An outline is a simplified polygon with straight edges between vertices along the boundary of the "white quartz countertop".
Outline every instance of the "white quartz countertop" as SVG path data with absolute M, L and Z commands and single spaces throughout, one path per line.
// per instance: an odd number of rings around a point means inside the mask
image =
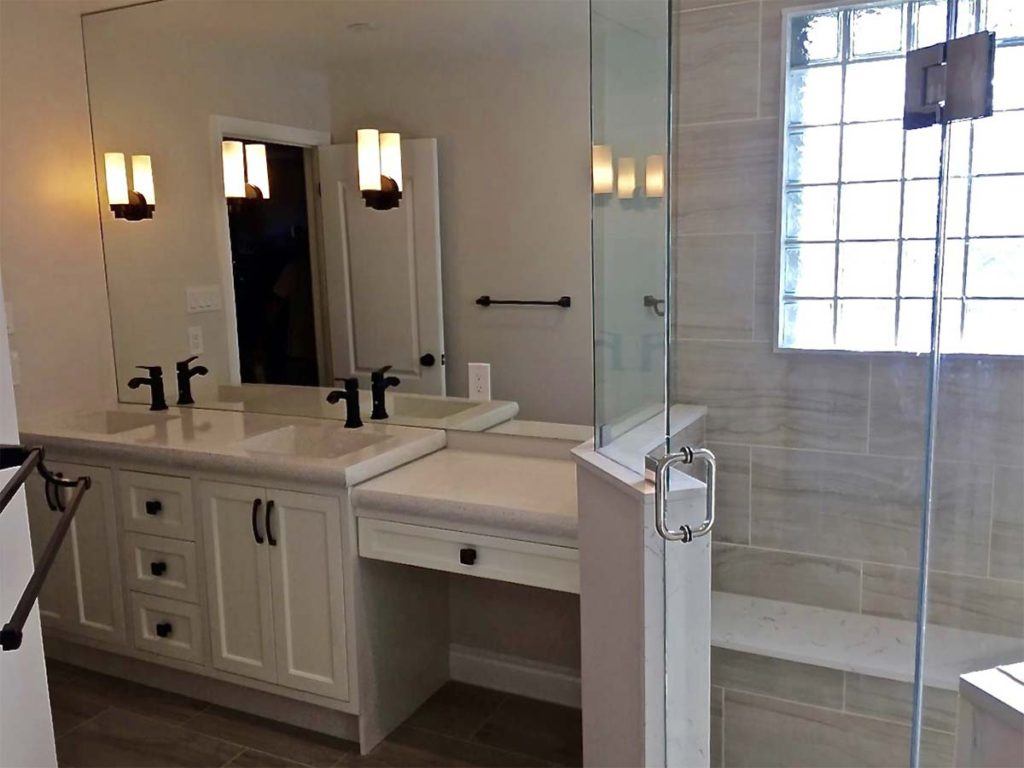
M 447 441 L 443 431 L 370 423 L 359 429 L 345 430 L 338 422 L 293 417 L 174 407 L 163 413 L 164 421 L 108 433 L 112 421 L 120 425 L 147 418 L 147 409 L 121 404 L 107 410 L 67 415 L 24 425 L 21 438 L 28 444 L 41 444 L 52 452 L 79 454 L 161 466 L 220 472 L 335 485 L 353 485 L 443 448 Z
M 575 467 L 573 461 L 511 454 L 472 452 L 448 448 L 362 484 L 351 491 L 355 515 L 572 547 L 577 547 L 577 521 Z

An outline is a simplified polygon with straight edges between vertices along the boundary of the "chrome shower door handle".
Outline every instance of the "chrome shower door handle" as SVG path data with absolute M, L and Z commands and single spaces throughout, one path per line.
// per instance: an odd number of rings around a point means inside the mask
M 665 540 L 687 542 L 710 533 L 715 523 L 716 461 L 714 454 L 709 449 L 684 447 L 680 452 L 668 454 L 659 458 L 648 456 L 646 460 L 647 468 L 653 471 L 655 480 L 655 524 L 658 532 Z M 669 471 L 675 464 L 691 464 L 698 458 L 704 461 L 706 469 L 705 479 L 706 489 L 706 509 L 705 518 L 695 530 L 685 523 L 679 530 L 668 528 L 666 513 Z

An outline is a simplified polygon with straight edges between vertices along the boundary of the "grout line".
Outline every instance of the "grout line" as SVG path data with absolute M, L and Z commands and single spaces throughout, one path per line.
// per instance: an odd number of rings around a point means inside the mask
M 545 766 L 554 766 L 558 764 L 536 756 L 510 749 L 494 746 L 481 741 L 477 741 L 472 738 L 466 738 L 436 731 L 429 729 L 411 725 L 406 727 L 411 730 L 442 737 L 459 743 L 503 753 L 512 756 L 524 758 L 528 760 L 534 761 Z M 391 742 L 396 746 L 405 746 L 399 743 Z
M 55 740 L 59 740 L 76 731 L 85 725 L 97 719 L 104 713 L 112 708 L 112 705 L 107 705 L 94 714 L 81 721 L 59 735 L 59 736 L 55 734 Z M 52 720 L 52 700 L 51 702 L 51 722 Z
M 245 752 L 247 751 L 247 747 L 241 747 L 239 751 L 228 760 L 220 765 L 224 767 L 229 766 L 239 757 Z M 232 745 L 237 746 L 230 742 L 223 742 L 223 743 Z M 219 742 L 223 740 L 218 739 Z

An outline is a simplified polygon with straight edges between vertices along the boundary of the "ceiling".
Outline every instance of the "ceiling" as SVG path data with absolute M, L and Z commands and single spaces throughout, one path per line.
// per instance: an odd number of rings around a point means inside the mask
M 348 63 L 363 64 L 405 58 L 444 57 L 452 60 L 525 56 L 589 45 L 589 5 L 583 0 L 203 0 L 162 0 L 154 3 L 118 8 L 84 17 L 87 44 L 90 30 L 105 27 L 104 32 L 180 39 L 189 46 L 221 46 L 236 50 L 249 50 L 293 66 L 321 70 Z

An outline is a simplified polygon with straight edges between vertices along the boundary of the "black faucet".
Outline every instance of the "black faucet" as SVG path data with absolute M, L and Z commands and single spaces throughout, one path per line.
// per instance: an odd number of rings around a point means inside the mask
M 184 360 L 176 363 L 176 370 L 178 397 L 176 405 L 191 405 L 195 403 L 192 395 L 190 383 L 192 377 L 197 376 L 204 376 L 209 373 L 208 368 L 202 365 L 191 367 L 191 363 L 196 360 L 199 356 L 192 356 Z
M 359 409 L 359 383 L 358 378 L 353 377 L 344 379 L 344 391 L 336 390 L 329 393 L 326 399 L 328 403 L 335 404 L 344 399 L 346 403 L 346 415 L 345 428 L 358 428 L 363 426 Z
M 371 372 L 371 388 L 372 408 L 371 419 L 388 419 L 385 403 L 385 392 L 390 387 L 398 386 L 401 382 L 399 378 L 386 375 L 392 366 L 388 365 Z
M 135 366 L 138 368 L 149 372 L 149 377 L 135 377 L 129 380 L 127 386 L 131 389 L 136 389 L 140 386 L 149 386 L 151 390 L 151 401 L 150 410 L 155 411 L 167 410 L 168 408 L 165 397 L 164 388 L 162 366 Z

